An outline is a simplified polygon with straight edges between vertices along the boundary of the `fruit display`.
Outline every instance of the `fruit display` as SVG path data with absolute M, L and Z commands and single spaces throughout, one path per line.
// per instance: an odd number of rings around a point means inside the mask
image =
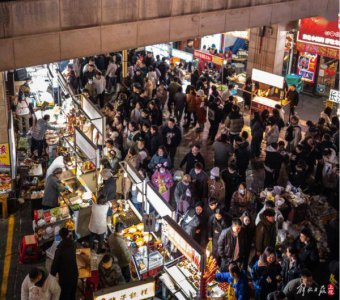
M 95 169 L 96 168 L 93 162 L 89 161 L 87 161 L 83 163 L 82 166 L 82 171 L 85 172 L 91 171 Z

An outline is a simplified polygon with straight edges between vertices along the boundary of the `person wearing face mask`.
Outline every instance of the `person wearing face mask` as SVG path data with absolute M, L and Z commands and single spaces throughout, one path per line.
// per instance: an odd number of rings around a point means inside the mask
M 176 203 L 177 211 L 177 215 L 180 216 L 185 214 L 191 205 L 195 204 L 193 202 L 192 192 L 191 179 L 190 175 L 186 174 L 182 177 L 182 181 L 177 183 L 174 193 L 174 195 Z
M 165 167 L 163 163 L 159 165 L 158 164 L 154 173 L 151 178 L 151 182 L 152 184 L 158 191 L 162 196 L 165 201 L 169 202 L 170 200 L 170 189 L 173 185 L 174 184 L 171 172 Z
M 244 261 L 244 249 L 245 239 L 244 234 L 242 230 L 242 223 L 240 219 L 236 218 L 232 220 L 232 225 L 226 229 L 222 231 L 218 240 L 218 254 L 221 259 L 221 264 L 220 266 L 221 272 L 228 271 L 228 266 L 232 263 L 236 263 L 241 268 Z
M 220 177 L 220 171 L 219 167 L 215 167 L 211 169 L 210 173 L 210 177 L 208 180 L 208 197 L 213 197 L 217 199 L 220 204 L 223 204 L 225 197 L 225 185 L 223 181 Z
M 212 241 L 212 256 L 216 259 L 218 264 L 220 263 L 220 259 L 218 253 L 218 240 L 220 235 L 223 230 L 230 226 L 231 223 L 228 224 L 228 222 L 224 216 L 224 213 L 222 209 L 218 208 L 216 208 L 213 214 L 210 216 L 209 221 L 209 226 L 208 239 Z
M 246 211 L 253 211 L 254 209 L 254 196 L 252 192 L 247 189 L 246 184 L 246 183 L 242 182 L 239 186 L 238 190 L 234 192 L 234 193 L 231 200 L 231 206 L 230 210 L 233 216 L 239 217 Z
M 248 265 L 250 254 L 252 242 L 253 242 L 254 238 L 255 227 L 252 221 L 250 214 L 246 211 L 241 215 L 240 219 L 242 223 L 242 230 L 244 233 L 246 244 L 245 242 L 244 257 L 244 262 L 243 267 L 246 269 Z
M 207 185 L 208 179 L 208 175 L 203 171 L 203 167 L 201 163 L 200 162 L 196 162 L 194 167 L 189 173 L 192 179 L 193 183 L 194 197 L 196 201 L 201 201 L 204 203 L 208 197 L 208 183 Z

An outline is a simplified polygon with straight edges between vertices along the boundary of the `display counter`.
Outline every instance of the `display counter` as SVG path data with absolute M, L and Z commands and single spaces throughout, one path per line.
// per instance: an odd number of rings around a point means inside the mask
M 252 112 L 257 111 L 261 112 L 262 111 L 265 109 L 269 110 L 270 112 L 274 109 L 277 104 L 284 106 L 288 105 L 290 103 L 286 100 L 276 101 L 269 98 L 257 96 L 255 96 L 252 101 L 251 104 L 251 110 Z

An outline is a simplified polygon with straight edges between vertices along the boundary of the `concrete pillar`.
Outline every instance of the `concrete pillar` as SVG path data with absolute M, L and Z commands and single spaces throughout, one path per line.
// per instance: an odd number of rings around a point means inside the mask
M 282 73 L 282 68 L 286 35 L 286 25 L 281 25 L 279 24 L 277 25 L 266 26 L 263 30 L 263 27 L 250 29 L 250 34 L 249 47 L 248 58 L 247 71 L 250 75 L 252 69 L 255 68 L 272 73 L 279 75 Z
M 1 119 L 0 126 L 0 144 L 4 143 L 8 143 L 8 110 L 6 98 L 6 93 L 5 76 L 4 72 L 0 72 L 0 121 Z

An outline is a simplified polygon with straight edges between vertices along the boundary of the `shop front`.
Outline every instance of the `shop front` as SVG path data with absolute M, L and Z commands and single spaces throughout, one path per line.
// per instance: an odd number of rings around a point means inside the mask
M 338 89 L 339 73 L 339 45 L 340 47 L 339 36 L 338 21 L 329 21 L 322 17 L 317 17 L 313 18 L 305 19 L 300 20 L 300 29 L 297 36 L 297 43 L 296 47 L 299 54 L 297 61 L 296 72 L 297 74 L 301 75 L 304 82 L 304 92 L 308 92 L 322 96 L 328 96 L 332 88 Z

